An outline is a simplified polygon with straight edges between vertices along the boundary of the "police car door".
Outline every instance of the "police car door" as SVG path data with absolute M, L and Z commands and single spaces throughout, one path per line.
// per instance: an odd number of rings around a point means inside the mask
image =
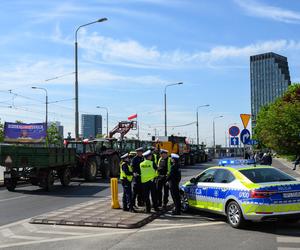
M 213 182 L 211 182 L 207 184 L 208 186 L 206 195 L 207 203 L 207 209 L 212 210 L 218 212 L 222 212 L 225 204 L 225 200 L 228 192 L 230 188 L 230 184 L 234 179 L 234 177 L 229 170 L 223 169 L 219 169 L 215 171 L 213 178 Z
M 213 183 L 213 178 L 216 171 L 216 169 L 208 169 L 199 175 L 196 180 L 197 180 L 196 195 L 196 207 L 202 209 L 206 209 L 207 207 L 207 200 L 206 195 L 207 197 L 207 191 L 210 183 Z

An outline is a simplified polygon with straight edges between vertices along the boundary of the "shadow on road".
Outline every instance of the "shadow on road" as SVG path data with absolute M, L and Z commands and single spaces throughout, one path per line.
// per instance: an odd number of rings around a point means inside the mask
M 51 191 L 46 191 L 38 187 L 34 186 L 34 187 L 30 186 L 30 190 L 27 185 L 27 187 L 17 187 L 17 188 L 14 193 L 24 194 L 31 195 L 39 195 L 57 197 L 63 197 L 67 198 L 69 197 L 76 198 L 89 197 L 93 198 L 97 198 L 99 197 L 94 195 L 108 188 L 108 185 L 104 186 L 100 184 L 99 183 L 95 184 L 90 183 L 89 185 L 73 185 L 66 187 L 64 187 L 60 185 L 55 185 Z M 36 188 L 37 189 L 32 189 L 32 188 Z

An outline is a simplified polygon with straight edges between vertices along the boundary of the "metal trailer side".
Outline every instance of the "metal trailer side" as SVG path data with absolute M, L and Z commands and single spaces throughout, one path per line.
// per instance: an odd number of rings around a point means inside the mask
M 59 177 L 62 185 L 67 186 L 70 182 L 72 166 L 73 168 L 76 162 L 74 149 L 43 147 L 28 146 L 8 145 L 0 145 L 0 165 L 5 166 L 6 170 L 4 173 L 4 182 L 8 190 L 13 191 L 19 182 L 28 182 L 33 185 L 37 185 L 49 191 L 53 185 L 55 177 Z

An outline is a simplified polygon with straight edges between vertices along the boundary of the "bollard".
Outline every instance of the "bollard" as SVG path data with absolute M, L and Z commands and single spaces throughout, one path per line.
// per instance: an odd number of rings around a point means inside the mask
M 118 198 L 118 179 L 116 178 L 111 178 L 111 189 L 112 201 L 111 205 L 113 209 L 119 209 L 120 207 L 119 201 Z

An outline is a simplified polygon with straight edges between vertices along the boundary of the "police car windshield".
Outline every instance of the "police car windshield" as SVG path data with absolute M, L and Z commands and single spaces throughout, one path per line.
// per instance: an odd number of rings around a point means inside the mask
M 271 182 L 290 181 L 295 181 L 296 179 L 274 168 L 253 168 L 251 169 L 243 169 L 239 170 L 241 173 L 254 183 L 262 183 Z

